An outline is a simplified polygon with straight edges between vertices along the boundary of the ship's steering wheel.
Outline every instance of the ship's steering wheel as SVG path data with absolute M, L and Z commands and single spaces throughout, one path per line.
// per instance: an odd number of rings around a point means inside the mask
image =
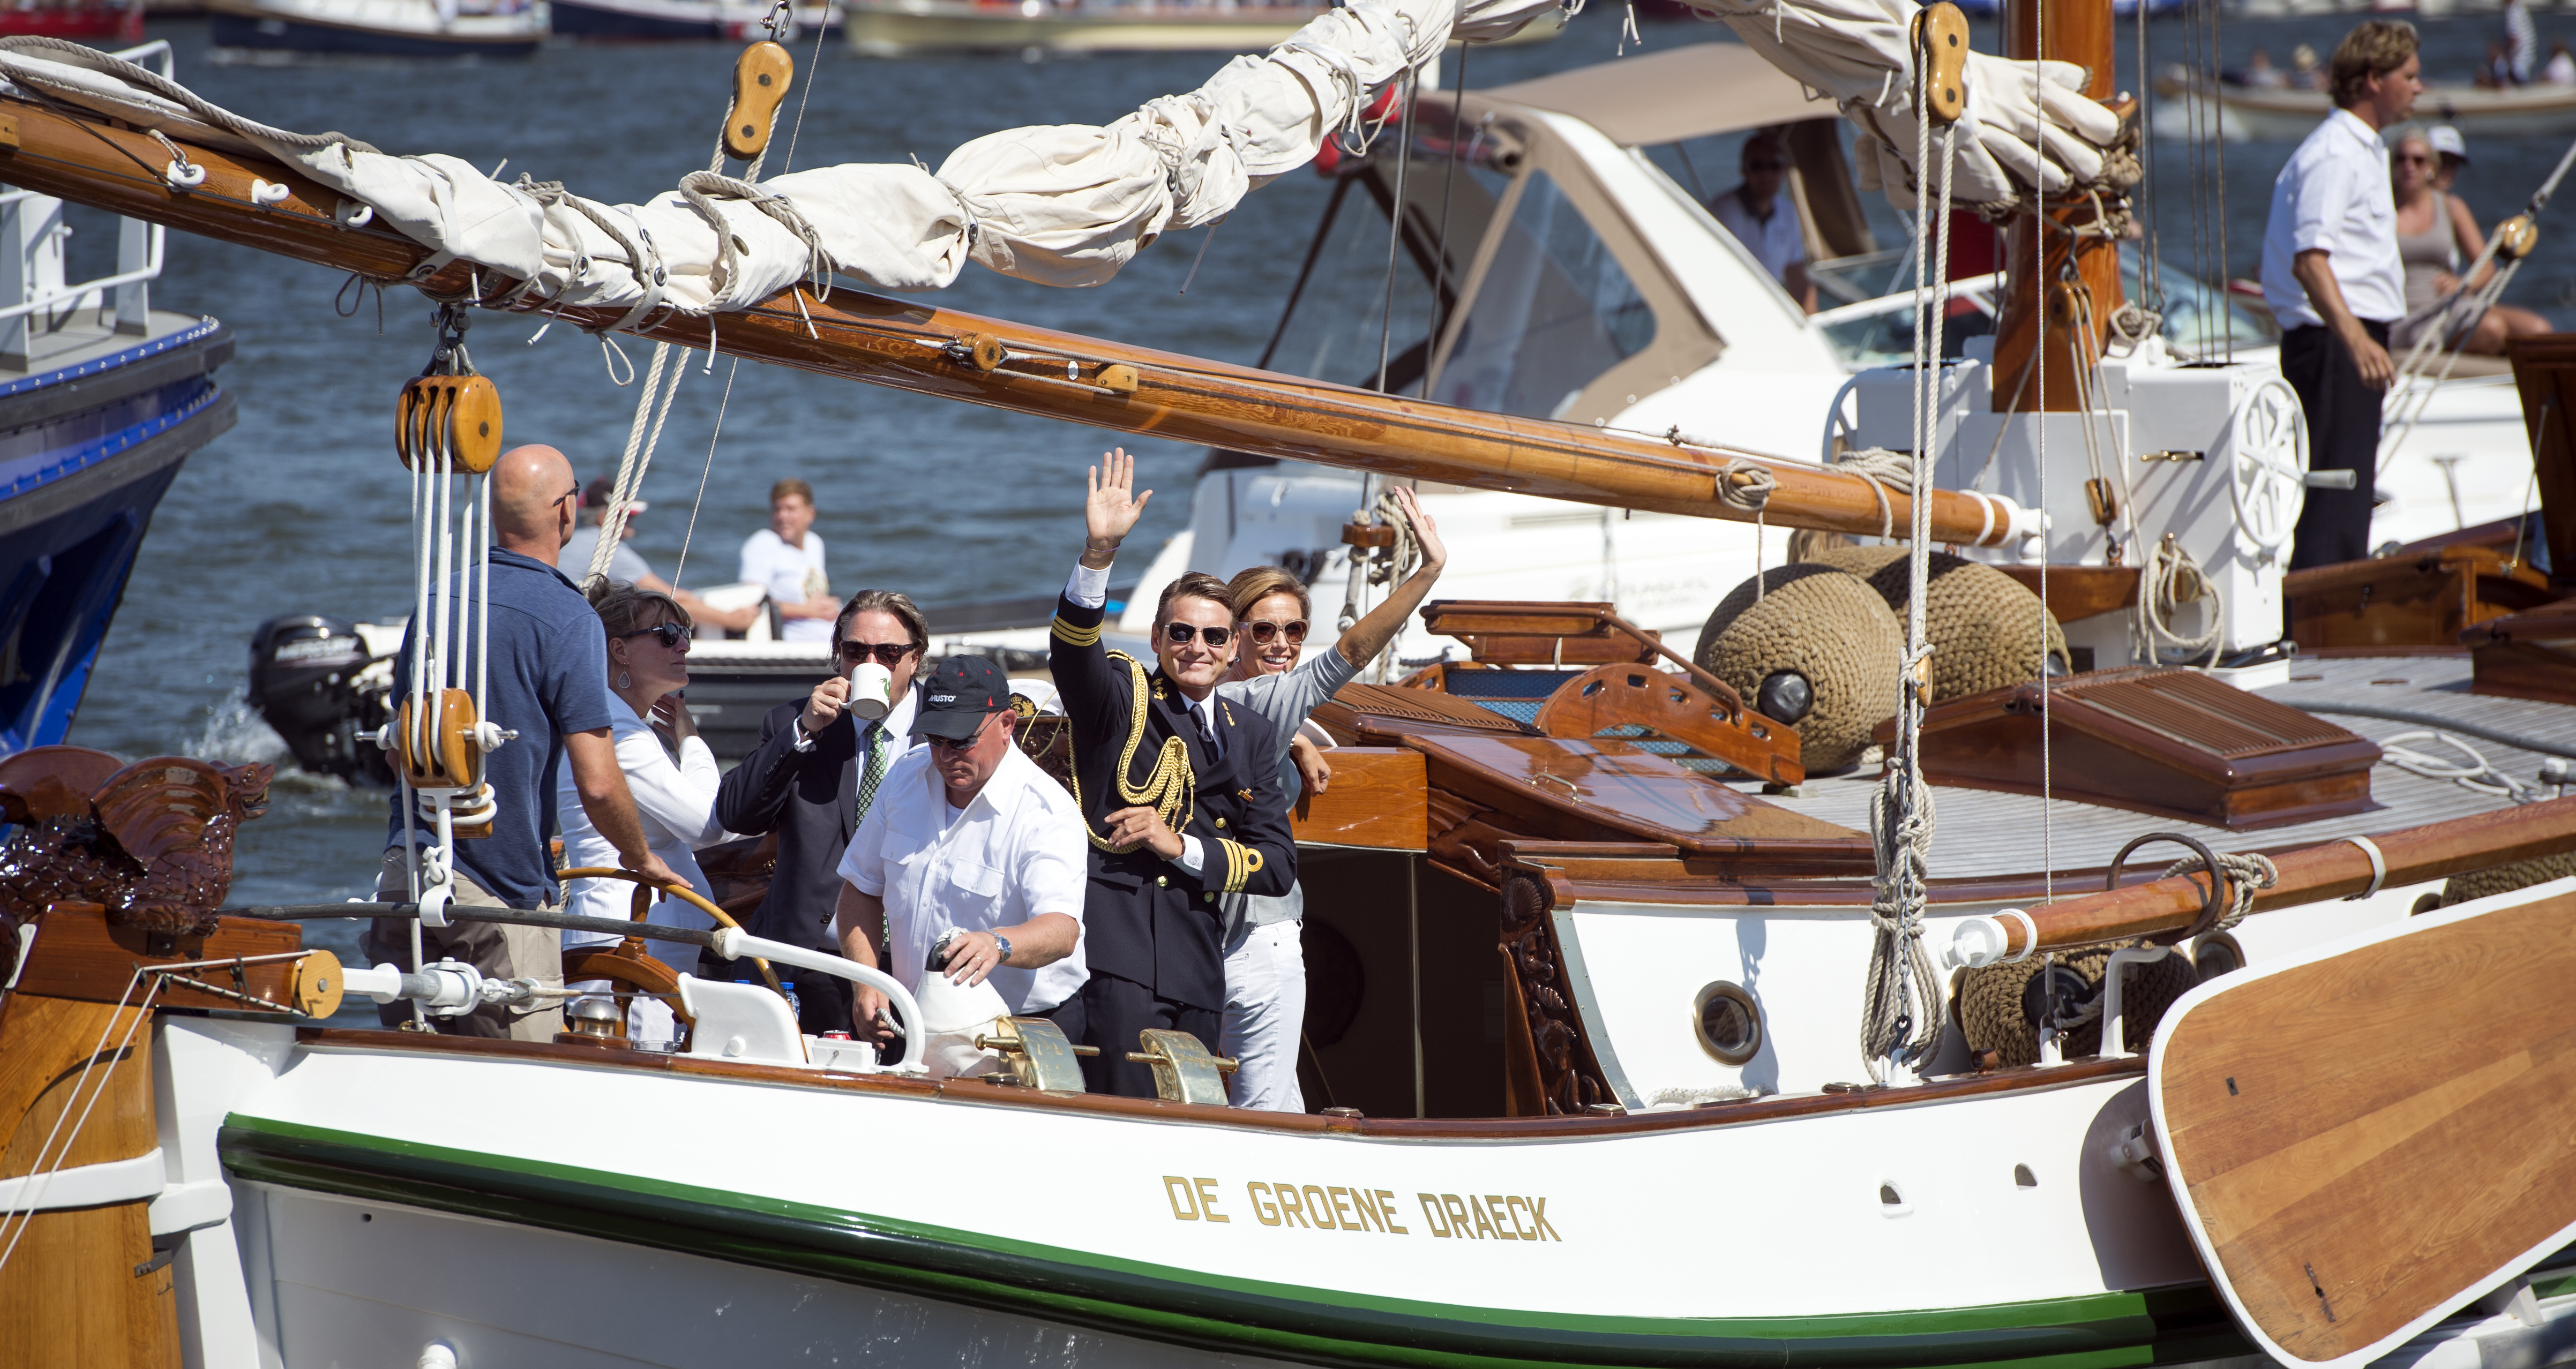
M 565 953 L 563 971 L 565 983 L 596 979 L 610 980 L 620 1000 L 617 1033 L 624 1033 L 624 999 L 640 993 L 666 998 L 683 1024 L 693 1026 L 693 1020 L 678 1000 L 678 971 L 649 955 L 641 937 L 631 937 L 617 945 L 584 947 Z M 637 872 L 613 867 L 582 867 L 556 872 L 559 882 L 579 878 L 616 878 L 635 883 L 631 921 L 644 923 L 658 893 L 680 898 L 709 914 L 720 927 L 740 929 L 740 924 L 721 908 L 685 884 L 659 882 Z M 768 960 L 754 957 L 754 963 L 773 991 L 784 992 Z
M 2289 541 L 2303 509 L 2309 460 L 2307 427 L 2297 394 L 2286 382 L 2276 377 L 2262 381 L 2237 409 L 2226 432 L 2229 489 L 2238 527 L 2268 560 L 2274 558 Z

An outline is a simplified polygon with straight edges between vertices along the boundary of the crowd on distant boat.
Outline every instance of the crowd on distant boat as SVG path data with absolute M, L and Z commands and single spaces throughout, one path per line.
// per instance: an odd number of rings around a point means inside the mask
M 2549 38 L 2546 58 L 2540 56 L 2541 42 L 2528 0 L 2508 0 L 2503 11 L 2503 32 L 2488 44 L 2479 68 L 2472 75 L 2473 84 L 2482 89 L 2510 90 L 2530 86 L 2576 87 L 2576 54 L 2565 35 Z M 2263 47 L 2252 50 L 2244 66 L 2221 72 L 2221 83 L 2253 90 L 2330 90 L 2330 74 L 2313 47 L 2303 43 L 2295 47 L 2290 68 L 2281 68 Z

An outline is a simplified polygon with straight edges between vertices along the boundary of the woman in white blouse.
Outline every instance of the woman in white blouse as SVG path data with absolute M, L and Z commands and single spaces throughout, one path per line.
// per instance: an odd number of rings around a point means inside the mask
M 705 897 L 712 898 L 712 888 L 693 857 L 693 849 L 728 839 L 714 814 L 720 771 L 682 703 L 670 696 L 687 685 L 690 617 L 669 595 L 611 583 L 592 590 L 590 597 L 607 637 L 610 708 L 616 756 L 633 795 L 650 849 Z M 564 834 L 566 868 L 617 866 L 617 852 L 591 823 L 566 766 L 558 783 L 558 818 Z M 595 878 L 572 881 L 566 912 L 577 916 L 628 919 L 636 884 Z M 629 1036 L 647 1044 L 675 1039 L 677 1022 L 667 1003 L 638 997 L 630 1014 Z M 707 929 L 713 919 L 690 903 L 665 895 L 654 904 L 648 919 L 660 925 Z M 693 972 L 699 959 L 696 946 L 651 940 L 647 952 L 679 972 Z M 620 940 L 605 933 L 566 931 L 561 941 L 565 951 Z M 676 763 L 655 732 L 667 729 L 679 748 Z

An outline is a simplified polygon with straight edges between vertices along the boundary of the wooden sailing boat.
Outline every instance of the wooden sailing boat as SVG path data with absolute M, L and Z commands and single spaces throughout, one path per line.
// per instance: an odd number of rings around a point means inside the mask
M 2563 1090 L 2544 1046 L 2564 1033 L 2565 882 L 2519 887 L 2513 865 L 2576 850 L 2576 800 L 2513 803 L 2415 772 L 2371 767 L 2368 742 L 2326 720 L 2185 670 L 2116 671 L 1941 700 L 1921 750 L 1944 807 L 1924 938 L 1954 950 L 1937 1049 L 1897 1067 L 1855 1045 L 1851 1009 L 1883 881 L 1864 818 L 1874 784 L 1826 774 L 1820 731 L 1704 665 L 1676 673 L 1606 605 L 1446 603 L 1435 614 L 1478 657 L 1404 686 L 1354 686 L 1325 711 L 1351 776 L 1299 814 L 1309 904 L 1350 955 L 1336 1032 L 1314 1055 L 1336 1110 L 1293 1117 L 1228 1110 L 1203 1059 L 1167 1054 L 1164 1100 L 1101 1099 L 1067 1087 L 1036 1036 L 1014 1051 L 1016 1086 L 877 1068 L 801 1038 L 768 991 L 621 966 L 631 986 L 680 993 L 693 1043 L 668 1055 L 582 1032 L 552 1045 L 315 1028 L 347 990 L 472 1001 L 464 975 L 349 972 L 297 944 L 290 910 L 223 918 L 218 878 L 150 898 L 247 810 L 263 778 L 162 761 L 115 773 L 56 752 L 0 772 L 12 819 L 98 858 L 13 921 L 0 1042 L 11 1117 L 7 1235 L 59 1256 L 0 1265 L 12 1345 L 150 1361 L 176 1340 L 200 1361 L 727 1362 L 833 1355 L 1402 1362 L 2196 1362 L 2262 1348 L 2311 1364 L 2370 1358 L 2415 1338 L 2498 1351 L 2566 1308 Z M 866 296 L 798 291 L 712 325 L 735 352 L 961 398 L 1386 472 L 1738 519 L 1758 516 L 1798 528 L 1877 535 L 1917 510 L 1884 479 L 1307 383 Z M 32 101 L 16 102 L 15 182 L 392 280 L 428 257 L 277 162 L 183 142 L 196 183 L 174 194 L 145 135 Z M 2048 385 L 1986 389 L 1986 414 L 2073 413 L 2101 335 L 2044 318 L 2043 283 L 2079 278 L 2108 315 L 2102 255 L 2022 221 L 1999 374 L 2031 356 Z M 2499 722 L 2449 689 L 2458 660 L 2351 658 L 2303 683 Z M 2016 552 L 2049 534 L 2015 499 L 1924 490 L 1933 541 Z M 2122 882 L 2122 846 L 2159 827 L 2207 845 L 2219 869 Z M 2108 28 L 2068 0 L 2045 23 L 2054 52 L 2107 73 Z M 2517 698 L 2510 734 L 2541 748 L 2576 744 L 2576 712 Z M 2451 1315 L 2537 1264 L 2529 1302 L 2490 1318 Z M 426 289 L 498 300 L 502 284 L 429 261 Z M 2323 1238 L 2352 1253 L 2441 1244 L 2442 1266 L 2310 1254 Z M 2509 1111 L 2548 1142 L 2493 1143 L 2478 1106 Z M 2377 1195 L 2413 1184 L 2400 1225 L 2371 1229 Z M 642 326 L 704 344 L 711 325 L 675 315 Z M 2037 795 L 1987 764 L 2039 757 Z M 778 954 L 731 931 L 705 938 L 728 954 Z M 2268 886 L 2237 855 L 2272 852 Z

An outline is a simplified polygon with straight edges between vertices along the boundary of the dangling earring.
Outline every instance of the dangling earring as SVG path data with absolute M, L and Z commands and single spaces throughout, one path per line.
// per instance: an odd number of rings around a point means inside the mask
M 630 689 L 632 685 L 631 673 L 622 669 L 618 678 L 617 687 L 621 690 Z

